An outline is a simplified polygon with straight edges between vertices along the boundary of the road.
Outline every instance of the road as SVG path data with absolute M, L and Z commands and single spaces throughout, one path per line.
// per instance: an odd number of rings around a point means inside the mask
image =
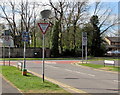
M 60 82 L 64 83 L 73 87 L 84 91 L 88 93 L 118 93 L 118 74 L 116 73 L 101 71 L 85 68 L 77 66 L 70 64 L 69 63 L 71 62 L 63 61 L 47 61 L 45 64 L 45 76 L 49 77 L 50 78 L 54 79 Z M 37 61 L 36 62 L 32 61 L 33 62 L 27 62 L 27 68 L 30 70 L 39 74 L 42 74 L 42 66 L 41 62 Z
M 65 84 L 66 84 L 73 87 L 86 92 L 89 93 L 118 93 L 118 73 L 109 72 L 97 70 L 89 69 L 91 68 L 86 68 L 79 66 L 77 66 L 70 63 L 77 62 L 79 61 L 68 61 L 62 60 L 64 61 L 58 61 L 54 60 L 52 61 L 46 61 L 45 64 L 45 76 L 46 76 L 53 79 Z M 39 74 L 42 74 L 42 61 L 27 61 L 27 65 L 26 66 L 28 70 L 35 72 Z M 15 62 L 11 62 L 15 64 L 17 63 Z M 116 94 L 112 94 L 114 95 Z

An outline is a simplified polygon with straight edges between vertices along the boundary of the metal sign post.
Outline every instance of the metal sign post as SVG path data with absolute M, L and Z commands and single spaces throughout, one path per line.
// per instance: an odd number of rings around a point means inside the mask
M 45 45 L 44 47 L 45 43 L 45 34 L 49 26 L 49 23 L 38 23 L 38 27 L 39 25 L 41 32 L 42 30 L 43 38 L 43 44 L 42 55 L 43 65 L 42 63 L 43 66 L 42 71 L 43 79 L 43 83 L 44 81 L 44 74 L 45 70 L 44 72 L 45 64 L 44 63 L 45 53 L 44 55 L 45 51 Z
M 49 23 L 45 23 L 38 23 L 38 27 L 39 25 L 41 32 L 42 30 L 43 38 L 43 70 L 42 68 L 43 81 L 44 83 L 44 66 L 45 68 L 44 63 L 44 56 L 45 58 L 44 54 L 44 50 L 45 40 L 44 42 L 45 38 L 45 34 L 49 26 Z M 43 18 L 44 20 L 44 22 L 45 22 L 46 19 L 48 19 L 51 13 L 51 10 L 45 10 L 41 11 L 42 20 Z
M 26 55 L 25 57 L 26 51 L 26 42 L 24 40 L 24 58 L 23 69 L 27 68 L 26 67 Z
M 23 32 L 22 37 L 23 42 L 24 40 L 24 48 L 23 55 L 24 53 L 23 57 L 24 55 L 24 59 L 23 66 L 22 75 L 27 75 L 26 62 L 26 42 L 28 42 L 28 36 L 29 38 L 28 32 Z
M 42 61 L 43 59 L 43 68 L 42 69 L 43 81 L 44 83 L 44 66 L 45 68 L 44 64 L 45 52 L 45 46 L 44 48 L 45 42 L 45 35 L 43 33 L 43 47 L 42 52 L 43 56 L 42 54 L 43 58 Z
M 10 44 L 9 47 L 9 67 L 10 65 L 10 54 L 11 56 L 10 49 Z
M 5 44 L 3 47 L 3 58 L 4 58 L 3 62 L 3 66 L 5 66 Z
M 86 32 L 82 32 L 82 62 L 83 64 L 84 56 L 84 46 L 85 48 L 85 59 L 87 64 L 87 33 Z

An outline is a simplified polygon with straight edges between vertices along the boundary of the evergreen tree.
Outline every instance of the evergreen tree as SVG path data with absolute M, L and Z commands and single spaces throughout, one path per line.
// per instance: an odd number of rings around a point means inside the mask
M 97 15 L 93 15 L 90 20 L 91 23 L 93 28 L 92 39 L 91 51 L 92 55 L 98 57 L 96 56 L 101 56 L 102 54 L 101 44 L 102 42 L 100 31 L 100 30 L 99 26 L 98 28 L 99 20 Z
M 59 53 L 59 23 L 60 22 L 56 21 L 54 26 L 53 31 L 52 44 L 52 52 L 51 52 L 53 57 L 58 57 Z

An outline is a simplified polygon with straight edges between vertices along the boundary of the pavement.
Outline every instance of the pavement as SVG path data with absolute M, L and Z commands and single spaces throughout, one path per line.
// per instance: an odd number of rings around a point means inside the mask
M 0 82 L 1 88 L 0 89 L 1 95 L 23 95 L 20 91 L 7 80 L 4 78 L 3 79 L 1 75 L 0 78 L 1 81 Z
M 104 65 L 104 61 L 99 60 L 97 61 L 88 61 L 91 63 L 96 64 L 100 64 Z M 118 64 L 119 62 L 119 60 L 115 60 L 115 66 L 120 66 L 120 64 Z

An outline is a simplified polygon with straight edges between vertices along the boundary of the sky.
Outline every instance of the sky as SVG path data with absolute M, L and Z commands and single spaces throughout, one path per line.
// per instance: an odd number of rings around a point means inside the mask
M 117 16 L 118 14 L 118 4 L 119 0 L 89 0 L 91 5 L 96 1 L 100 1 L 105 3 L 103 4 L 107 5 L 103 7 L 105 8 L 101 9 L 104 11 L 107 7 L 110 7 L 112 11 L 111 18 L 116 14 Z M 50 1 L 48 0 L 23 0 L 23 1 L 34 2 L 38 2 L 47 3 Z M 64 1 L 63 0 L 50 0 L 54 2 L 60 1 Z M 2 1 L 6 2 L 10 0 L 8 0 L 0 0 L 0 2 L 4 2 Z M 117 27 L 115 27 L 115 30 L 112 30 L 114 33 L 117 29 Z M 73 2 L 73 0 L 69 0 L 65 0 L 65 1 L 69 1 Z M 17 2 L 21 1 L 22 0 L 14 0 Z M 90 14 L 92 15 L 93 14 L 91 10 Z M 80 0 L 74 0 L 75 1 L 82 1 Z M 85 1 L 86 1 L 87 0 L 85 0 Z M 0 9 L 0 11 L 1 11 L 1 10 Z M 101 11 L 101 13 L 102 13 L 102 12 Z M 2 23 L 2 20 L 1 21 Z M 4 22 L 4 21 L 3 20 L 3 22 Z

